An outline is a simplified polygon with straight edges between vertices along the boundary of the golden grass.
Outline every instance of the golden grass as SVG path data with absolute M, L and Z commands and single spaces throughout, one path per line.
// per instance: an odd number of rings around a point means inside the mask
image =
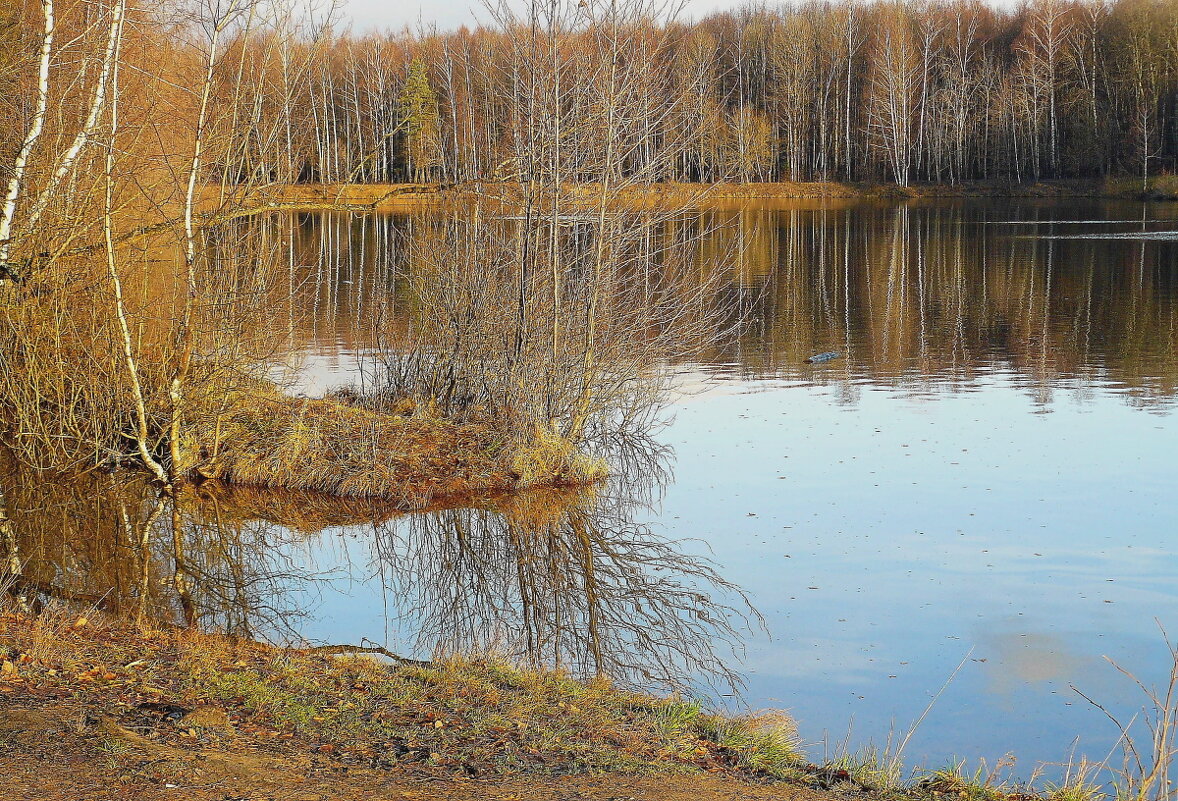
M 541 485 L 579 485 L 599 480 L 607 474 L 604 463 L 583 457 L 569 441 L 551 431 L 538 431 L 527 443 L 518 443 L 490 422 L 452 420 L 431 415 L 428 405 L 413 407 L 411 413 L 400 414 L 354 405 L 339 399 L 294 398 L 261 388 L 237 396 L 225 414 L 202 422 L 196 435 L 202 457 L 192 468 L 202 476 L 244 486 L 306 490 L 346 498 L 371 498 L 394 502 L 399 508 L 421 508 L 439 499 L 477 496 Z
M 780 200 L 845 200 L 889 198 L 910 199 L 941 197 L 985 197 L 1126 196 L 1140 194 L 1140 179 L 1130 177 L 1102 182 L 1084 179 L 1023 183 L 1007 180 L 972 181 L 955 184 L 915 184 L 905 188 L 889 183 L 855 183 L 831 181 L 791 181 L 706 184 L 669 182 L 627 187 L 615 201 L 647 204 L 686 203 L 708 207 L 727 201 Z M 253 191 L 242 200 L 243 210 L 289 209 L 411 209 L 438 202 L 448 195 L 476 194 L 511 205 L 519 199 L 519 187 L 508 182 L 488 181 L 456 185 L 408 184 L 306 184 L 275 186 Z M 599 197 L 600 188 L 592 184 L 569 186 L 570 193 L 591 203 Z M 1151 188 L 1173 193 L 1172 187 L 1165 182 L 1173 176 L 1161 176 L 1151 180 Z
M 510 468 L 520 489 L 552 484 L 565 485 L 580 485 L 592 483 L 606 477 L 608 470 L 604 460 L 590 458 L 580 454 L 575 445 L 553 429 L 537 426 L 528 444 L 514 449 L 510 459 Z
M 254 188 L 242 200 L 242 208 L 279 208 L 288 207 L 358 209 L 379 207 L 387 209 L 400 206 L 417 207 L 423 203 L 438 199 L 441 188 L 433 185 L 401 184 L 294 184 Z
M 1103 185 L 1104 193 L 1110 196 L 1128 199 L 1141 199 L 1143 194 L 1153 200 L 1164 200 L 1178 198 L 1178 175 L 1157 175 L 1149 177 L 1147 190 L 1143 193 L 1141 176 L 1123 176 L 1106 179 Z

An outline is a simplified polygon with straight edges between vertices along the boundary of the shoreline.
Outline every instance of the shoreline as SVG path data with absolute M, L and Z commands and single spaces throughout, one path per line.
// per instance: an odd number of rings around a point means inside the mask
M 796 751 L 792 724 L 786 717 L 730 717 L 675 696 L 660 697 L 615 686 L 605 679 L 578 680 L 560 671 L 527 670 L 490 659 L 457 658 L 436 662 L 374 658 L 359 647 L 284 648 L 191 630 L 140 628 L 97 612 L 62 608 L 34 617 L 0 612 L 0 743 L 0 772 L 9 798 L 185 798 L 266 797 L 297 786 L 305 799 L 396 798 L 412 787 L 444 788 L 447 798 L 485 798 L 486 787 L 511 787 L 517 799 L 541 798 L 567 782 L 678 790 L 661 798 L 688 799 L 701 779 L 714 788 L 701 798 L 729 797 L 733 789 L 757 791 L 757 797 L 821 798 L 804 780 L 807 768 Z M 111 795 L 90 794 L 92 787 L 112 787 Z M 49 756 L 62 743 L 69 750 Z
M 716 184 L 660 183 L 620 190 L 620 197 L 645 202 L 675 202 L 703 208 L 734 201 L 810 200 L 831 201 L 909 201 L 927 199 L 980 199 L 991 198 L 1058 199 L 1064 198 L 1172 202 L 1178 200 L 1178 176 L 1160 176 L 1151 180 L 1150 192 L 1142 193 L 1139 179 L 1131 178 L 1045 180 L 1029 183 L 1005 181 L 975 181 L 952 184 L 914 184 L 907 187 L 886 183 L 807 182 L 723 183 Z M 472 181 L 455 184 L 310 184 L 276 185 L 258 189 L 236 199 L 248 210 L 337 210 L 346 211 L 415 209 L 461 195 L 478 195 L 509 203 L 516 194 L 514 184 L 485 181 Z
M 97 612 L 61 607 L 35 618 L 0 610 L 0 768 L 8 798 L 115 799 L 169 798 L 211 801 L 230 798 L 355 799 L 441 798 L 451 801 L 588 799 L 845 801 L 849 797 L 882 801 L 931 801 L 948 796 L 973 801 L 1096 801 L 1091 775 L 1044 793 L 961 772 L 963 767 L 915 772 L 906 780 L 898 760 L 882 753 L 842 754 L 823 764 L 810 763 L 800 750 L 791 719 L 781 713 L 732 716 L 676 695 L 661 697 L 612 685 L 607 679 L 578 679 L 560 671 L 523 669 L 494 659 L 456 658 L 431 663 L 393 657 L 379 661 L 357 646 L 279 648 L 249 640 L 182 629 L 151 630 Z

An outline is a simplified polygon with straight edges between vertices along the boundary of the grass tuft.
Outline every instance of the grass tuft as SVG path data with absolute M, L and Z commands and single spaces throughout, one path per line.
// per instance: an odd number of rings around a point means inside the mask
M 548 484 L 567 485 L 584 485 L 604 479 L 609 474 L 604 460 L 589 457 L 579 452 L 575 445 L 552 428 L 537 426 L 529 442 L 525 445 L 516 448 L 510 460 L 511 471 L 520 487 L 529 487 Z
M 987 772 L 983 766 L 978 768 L 973 774 L 967 774 L 964 769 L 964 763 L 959 762 L 932 772 L 918 780 L 916 785 L 918 789 L 934 795 L 946 795 L 969 801 L 1003 801 L 1010 798 L 1013 793 L 1012 789 L 996 781 L 993 772 Z
M 794 720 L 784 713 L 774 711 L 733 718 L 718 716 L 709 716 L 704 730 L 718 746 L 732 755 L 736 768 L 776 778 L 791 778 L 797 775 L 797 768 L 804 763 Z
M 217 478 L 236 485 L 317 492 L 345 498 L 372 498 L 392 501 L 403 508 L 419 508 L 439 499 L 469 496 L 541 485 L 575 485 L 593 483 L 607 476 L 605 463 L 582 455 L 572 443 L 550 429 L 537 430 L 532 438 L 517 446 L 504 445 L 511 440 L 490 420 L 455 420 L 437 415 L 431 403 L 368 405 L 344 393 L 326 399 L 292 398 L 263 383 L 237 394 L 222 414 L 201 421 L 195 439 L 202 444 L 190 450 L 199 455 L 190 469 L 205 478 Z
M 1108 795 L 1099 784 L 1085 780 L 1066 780 L 1060 783 L 1048 783 L 1044 785 L 1044 791 L 1047 801 L 1106 801 Z

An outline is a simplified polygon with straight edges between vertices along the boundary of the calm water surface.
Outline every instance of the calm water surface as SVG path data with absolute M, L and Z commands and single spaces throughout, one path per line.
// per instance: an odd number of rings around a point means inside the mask
M 673 476 L 662 495 L 631 513 L 688 552 L 711 555 L 721 575 L 744 589 L 767 622 L 748 636 L 742 664 L 749 685 L 737 705 L 791 709 L 814 755 L 849 736 L 852 748 L 905 729 L 957 671 L 907 749 L 909 762 L 937 768 L 956 757 L 994 761 L 1013 752 L 1022 778 L 1037 764 L 1083 754 L 1102 760 L 1116 737 L 1112 727 L 1071 686 L 1117 710 L 1135 710 L 1141 700 L 1105 656 L 1150 680 L 1162 680 L 1170 661 L 1158 624 L 1178 630 L 1178 523 L 1175 394 L 1178 372 L 1178 209 L 1171 205 L 1004 201 L 931 203 L 907 206 L 787 204 L 710 212 L 711 250 L 731 274 L 723 299 L 752 320 L 737 343 L 678 368 L 685 393 L 658 439 L 674 447 Z M 351 379 L 366 344 L 364 319 L 388 291 L 379 265 L 395 256 L 397 219 L 325 215 L 302 218 L 297 248 L 316 278 L 297 325 L 306 355 L 303 384 L 312 393 Z M 339 593 L 327 592 L 306 633 L 327 640 L 404 639 L 407 622 L 392 615 L 380 582 L 356 580 Z M 840 359 L 806 366 L 806 356 L 836 350 Z M 316 561 L 338 560 L 338 543 Z
M 377 503 L 205 485 L 182 498 L 180 538 L 140 477 L 90 475 L 80 484 L 15 479 L 6 488 L 33 584 L 80 600 L 253 636 L 338 643 L 375 641 L 407 655 L 490 650 L 651 683 L 678 678 L 734 708 L 789 708 L 814 759 L 844 740 L 852 750 L 903 731 L 941 694 L 903 755 L 915 767 L 1016 756 L 1011 775 L 1027 779 L 1040 763 L 1106 757 L 1118 733 L 1073 687 L 1127 720 L 1143 699 L 1105 656 L 1152 683 L 1164 679 L 1172 662 L 1159 627 L 1178 633 L 1178 466 L 1178 205 L 1006 201 L 899 205 L 795 203 L 712 210 L 685 221 L 706 232 L 697 267 L 732 320 L 744 320 L 740 336 L 692 361 L 671 365 L 679 391 L 665 427 L 613 454 L 614 479 L 590 493 L 535 492 L 410 515 Z M 289 371 L 308 395 L 358 381 L 381 326 L 397 326 L 414 295 L 404 276 L 415 224 L 405 217 L 326 213 L 264 218 L 287 255 L 289 281 L 273 311 L 289 332 Z M 176 542 L 193 590 L 186 598 L 172 579 Z M 724 682 L 724 668 L 744 673 L 746 690 L 736 697 Z M 839 358 L 809 366 L 806 357 L 830 350 Z

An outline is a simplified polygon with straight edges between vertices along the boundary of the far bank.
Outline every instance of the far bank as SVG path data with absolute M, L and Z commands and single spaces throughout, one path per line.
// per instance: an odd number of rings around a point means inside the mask
M 1128 177 L 1093 180 L 1062 180 L 1029 182 L 987 181 L 902 186 L 890 183 L 809 182 L 720 183 L 708 184 L 665 182 L 627 188 L 620 195 L 634 201 L 681 204 L 701 208 L 747 200 L 868 200 L 901 201 L 940 198 L 1086 198 L 1155 201 L 1178 200 L 1178 175 L 1153 177 L 1144 191 L 1139 179 Z M 457 183 L 400 183 L 396 184 L 342 183 L 274 185 L 251 189 L 246 195 L 236 197 L 246 209 L 256 208 L 370 210 L 413 210 L 456 194 L 480 195 L 510 204 L 521 199 L 521 186 L 512 182 L 470 181 Z M 592 183 L 571 188 L 570 195 L 592 201 L 601 189 Z M 211 203 L 218 199 L 211 186 L 206 199 Z M 219 191 L 218 195 L 233 197 L 232 189 Z

